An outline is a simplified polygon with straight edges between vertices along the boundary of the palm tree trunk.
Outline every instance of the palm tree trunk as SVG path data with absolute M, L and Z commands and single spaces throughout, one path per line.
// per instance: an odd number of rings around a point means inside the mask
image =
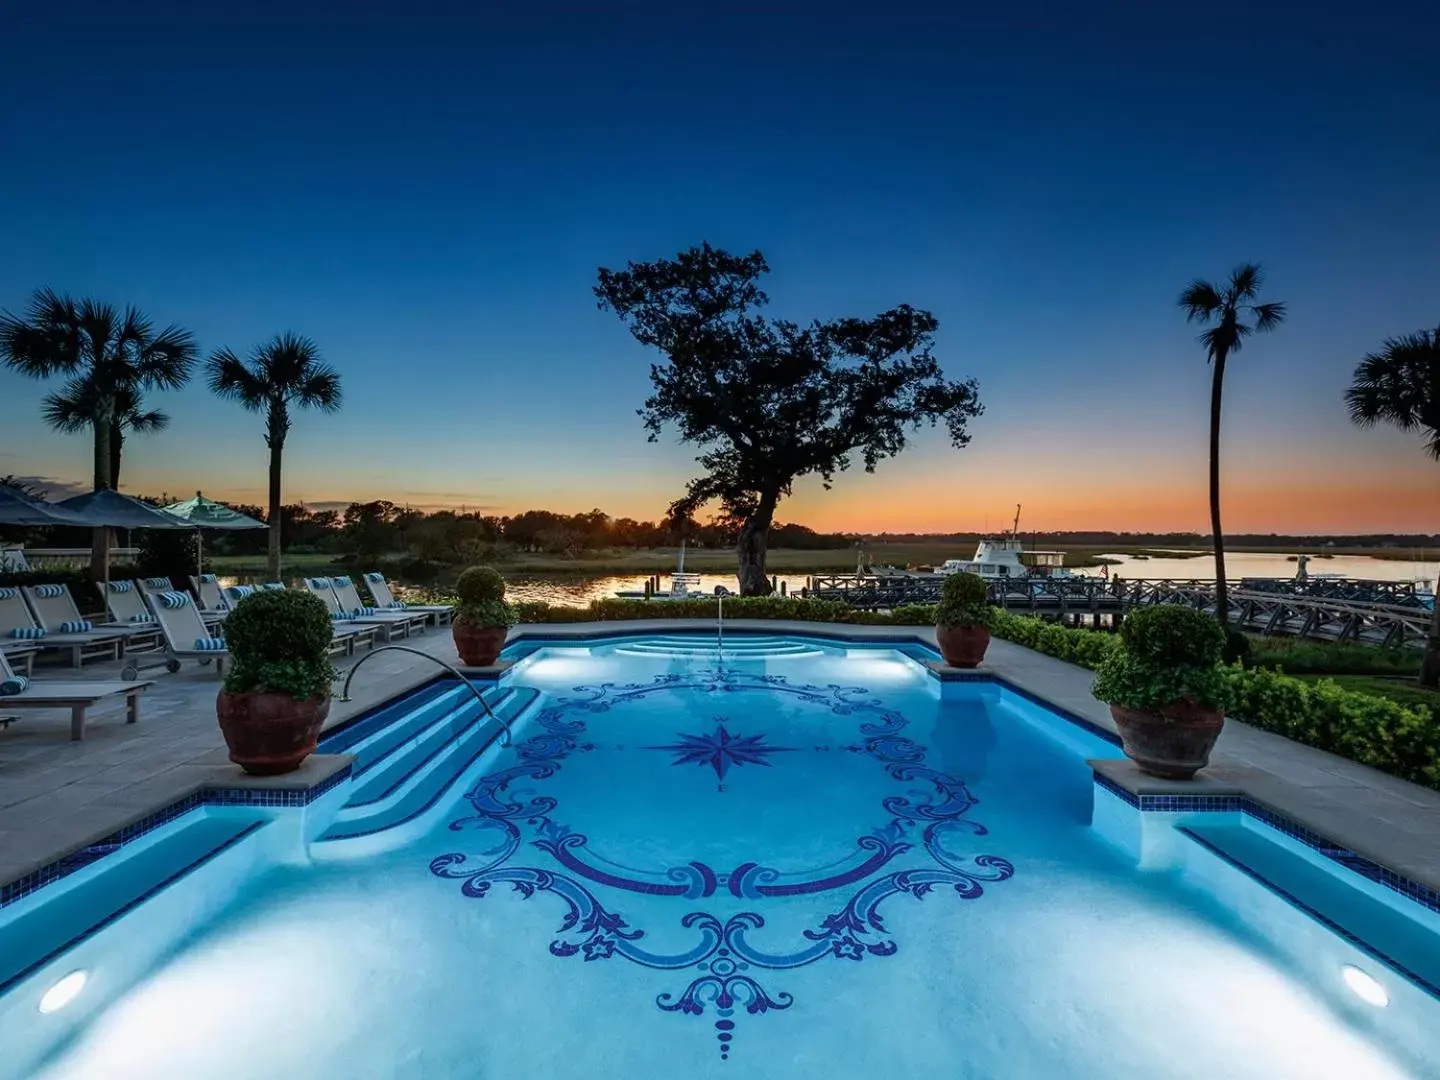
M 94 438 L 93 489 L 97 491 L 112 488 L 111 467 L 114 401 L 102 397 L 97 403 L 97 410 L 93 424 Z M 108 581 L 110 537 L 109 528 L 101 527 L 93 530 L 90 572 L 95 581 Z
M 281 483 L 283 442 L 277 438 L 272 444 L 270 450 L 268 503 L 268 569 L 270 581 L 279 581 L 281 572 Z
M 1223 382 L 1227 353 L 1225 349 L 1218 349 L 1214 355 L 1210 421 L 1209 464 L 1209 496 L 1216 579 L 1216 615 L 1222 627 L 1228 629 L 1228 600 L 1223 536 L 1220 505 L 1220 434 L 1222 407 Z
M 120 470 L 123 445 L 123 431 L 119 423 L 113 423 L 111 432 L 110 469 L 109 478 L 110 486 L 115 490 L 119 491 Z
M 737 540 L 738 575 L 741 596 L 763 596 L 770 592 L 769 580 L 766 574 L 766 562 L 768 533 L 778 499 L 778 494 L 763 494 L 755 513 L 746 519 L 739 532 Z
M 1436 598 L 1427 640 L 1422 661 L 1419 678 L 1421 685 L 1440 689 L 1440 581 L 1437 581 Z

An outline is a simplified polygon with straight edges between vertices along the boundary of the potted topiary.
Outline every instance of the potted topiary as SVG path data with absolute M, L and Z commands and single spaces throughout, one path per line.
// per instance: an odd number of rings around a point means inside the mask
M 217 699 L 217 716 L 232 760 L 253 775 L 270 775 L 292 771 L 315 749 L 317 737 L 329 710 L 334 669 L 330 661 L 333 629 L 327 607 L 318 596 L 302 590 L 262 590 L 241 598 L 227 618 L 223 630 L 232 665 Z
M 1222 729 L 1225 709 L 1232 703 L 1232 686 L 1222 664 L 1227 635 L 1214 618 L 1190 607 L 1159 605 L 1140 609 L 1128 615 L 1120 630 L 1121 646 L 1103 661 L 1093 685 L 1094 696 L 1110 704 L 1111 714 L 1122 737 L 1124 751 L 1144 772 L 1167 779 L 1190 779 L 1205 765 Z
M 514 609 L 504 601 L 505 584 L 499 573 L 490 567 L 470 567 L 460 574 L 456 585 L 458 600 L 452 622 L 452 633 L 461 661 L 468 666 L 484 667 L 494 664 L 504 645 L 508 630 L 517 621 Z
M 936 639 L 948 665 L 973 669 L 984 659 L 990 640 L 990 626 L 993 610 L 989 604 L 987 586 L 979 576 L 968 572 L 950 574 L 944 582 L 941 600 L 936 610 Z

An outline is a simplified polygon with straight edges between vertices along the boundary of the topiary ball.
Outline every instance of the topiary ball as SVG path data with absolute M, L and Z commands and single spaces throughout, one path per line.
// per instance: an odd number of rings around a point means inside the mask
M 1226 646 L 1226 633 L 1214 617 L 1192 608 L 1176 605 L 1156 605 L 1140 608 L 1128 613 L 1121 627 L 1120 636 L 1128 654 L 1137 660 L 1153 666 L 1171 668 L 1187 667 L 1204 668 L 1214 667 L 1221 662 Z
M 942 602 L 948 605 L 984 605 L 988 599 L 988 589 L 984 580 L 976 574 L 962 571 L 948 576 L 942 585 Z
M 462 604 L 477 604 L 503 600 L 505 595 L 505 583 L 500 574 L 492 568 L 484 566 L 469 567 L 459 575 L 456 585 L 457 594 Z
M 225 620 L 223 631 L 228 650 L 237 662 L 254 666 L 268 663 L 302 660 L 328 659 L 333 637 L 332 624 L 326 604 L 308 590 L 261 590 L 241 599 Z

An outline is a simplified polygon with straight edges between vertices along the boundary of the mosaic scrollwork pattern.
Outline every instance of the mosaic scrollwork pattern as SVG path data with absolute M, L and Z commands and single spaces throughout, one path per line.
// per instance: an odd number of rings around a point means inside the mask
M 553 956 L 595 962 L 619 959 L 655 970 L 689 974 L 688 984 L 658 993 L 654 1004 L 664 1012 L 701 1016 L 714 1008 L 716 1037 L 722 1058 L 729 1059 L 739 1012 L 754 1016 L 791 1007 L 793 995 L 762 983 L 766 975 L 829 960 L 857 961 L 893 955 L 899 948 L 887 929 L 882 909 L 892 897 L 905 895 L 919 901 L 939 889 L 970 901 L 1015 872 L 1010 862 L 995 855 L 967 856 L 957 849 L 956 840 L 986 834 L 985 826 L 965 816 L 977 801 L 961 780 L 925 766 L 925 748 L 902 735 L 907 721 L 860 687 L 792 683 L 782 676 L 712 670 L 659 676 L 649 682 L 576 687 L 575 695 L 559 699 L 536 716 L 540 731 L 516 746 L 516 763 L 481 777 L 466 795 L 474 813 L 451 822 L 451 830 L 493 835 L 493 842 L 471 855 L 450 852 L 433 859 L 429 867 L 435 876 L 460 882 L 463 896 L 484 899 L 496 885 L 507 885 L 526 900 L 543 893 L 560 899 L 567 911 L 549 948 Z M 880 803 L 888 819 L 857 839 L 855 856 L 820 877 L 788 873 L 751 859 L 725 871 L 696 860 L 641 875 L 586 860 L 588 838 L 555 819 L 556 799 L 538 794 L 510 795 L 516 782 L 551 778 L 571 755 L 595 749 L 586 739 L 585 715 L 602 713 L 628 701 L 677 689 L 722 695 L 759 691 L 785 694 L 841 716 L 859 716 L 859 741 L 846 749 L 876 761 L 892 779 L 908 786 Z M 586 882 L 635 893 L 700 901 L 722 893 L 748 900 L 852 891 L 778 952 L 762 946 L 764 915 L 748 910 L 723 918 L 703 909 L 687 912 L 678 924 L 694 936 L 688 948 L 662 954 L 644 947 L 645 932 L 602 903 Z M 524 843 L 523 824 L 529 831 L 531 846 L 552 857 L 562 871 L 510 865 Z M 886 872 L 889 862 L 918 848 L 929 857 L 924 865 Z

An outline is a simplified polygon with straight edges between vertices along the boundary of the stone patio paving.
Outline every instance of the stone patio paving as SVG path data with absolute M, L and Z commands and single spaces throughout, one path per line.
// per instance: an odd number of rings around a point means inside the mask
M 143 698 L 140 724 L 126 726 L 122 701 L 94 707 L 84 742 L 69 742 L 69 710 L 28 710 L 0 736 L 0 885 L 86 845 L 207 783 L 235 782 L 241 772 L 229 762 L 215 719 L 214 698 L 220 684 L 212 669 L 189 664 L 176 676 L 161 672 Z M 1232 721 L 1221 738 L 1208 775 L 1240 788 L 1285 815 L 1415 880 L 1440 890 L 1440 793 Z M 1114 730 L 1106 707 L 1091 697 L 1089 671 L 999 640 L 993 642 L 985 669 L 1108 730 Z M 392 651 L 365 663 L 351 687 L 352 703 L 334 702 L 327 727 L 437 674 L 437 666 L 415 655 Z M 635 623 L 575 624 L 517 628 L 517 632 L 555 637 L 711 628 L 711 624 L 653 620 Z M 734 622 L 731 631 L 751 628 L 774 634 L 853 630 L 869 638 L 934 639 L 928 628 L 892 627 L 839 628 L 812 624 Z M 458 661 L 448 629 L 431 629 L 405 643 L 452 665 Z M 79 670 L 37 667 L 38 679 L 118 677 L 119 664 L 99 664 Z M 367 654 L 363 651 L 339 664 L 343 672 Z

